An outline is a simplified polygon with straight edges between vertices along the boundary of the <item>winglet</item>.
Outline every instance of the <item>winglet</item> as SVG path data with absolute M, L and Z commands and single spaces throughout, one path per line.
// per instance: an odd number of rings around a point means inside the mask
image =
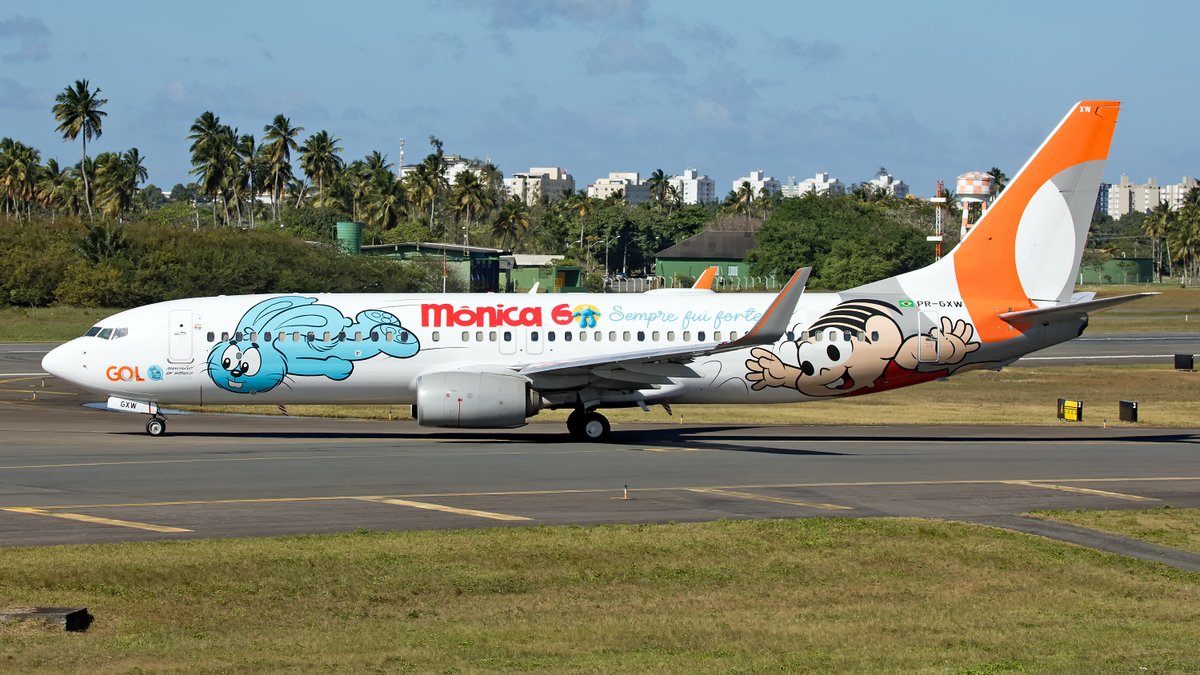
M 527 293 L 536 295 L 539 291 L 540 285 L 540 281 L 535 281 Z
M 694 289 L 698 289 L 711 290 L 714 279 L 719 268 L 715 266 L 710 266 L 704 270 L 704 271 L 691 287 Z
M 812 267 L 805 267 L 796 271 L 751 330 L 736 340 L 722 345 L 719 351 L 727 351 L 757 345 L 774 344 L 786 333 L 796 306 L 804 290 L 807 281 L 812 271 Z

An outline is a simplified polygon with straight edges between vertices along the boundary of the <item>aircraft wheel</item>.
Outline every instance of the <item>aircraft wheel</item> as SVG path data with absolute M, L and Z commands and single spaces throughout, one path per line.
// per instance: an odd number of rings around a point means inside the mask
M 166 422 L 164 418 L 152 417 L 147 423 L 146 430 L 149 435 L 157 437 L 163 435 L 166 430 Z
M 599 413 L 595 412 L 589 412 L 584 415 L 581 427 L 583 438 L 588 441 L 599 442 L 607 441 L 611 430 L 609 422 L 606 417 Z
M 574 410 L 568 417 L 566 422 L 568 431 L 571 436 L 578 440 L 584 440 L 583 422 L 586 414 L 583 410 Z

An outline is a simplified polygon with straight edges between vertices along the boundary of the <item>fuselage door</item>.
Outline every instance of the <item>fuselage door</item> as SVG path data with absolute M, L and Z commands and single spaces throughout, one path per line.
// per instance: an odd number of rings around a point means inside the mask
M 511 355 L 516 353 L 518 349 L 518 340 L 521 337 L 517 328 L 509 326 L 501 328 L 498 332 L 500 354 Z
M 192 322 L 192 311 L 187 309 L 170 310 L 168 328 L 169 332 L 168 353 L 168 362 L 178 364 L 191 363 L 193 359 L 192 334 L 191 328 Z
M 931 329 L 941 327 L 938 319 L 932 315 L 925 312 L 920 312 L 918 324 L 921 338 L 918 343 L 918 361 L 925 363 L 937 363 L 940 359 L 940 340 L 930 339 L 929 334 Z
M 546 339 L 546 330 L 541 326 L 533 326 L 522 329 L 525 331 L 524 337 L 525 339 L 525 350 L 527 354 L 542 354 L 544 350 L 544 342 Z

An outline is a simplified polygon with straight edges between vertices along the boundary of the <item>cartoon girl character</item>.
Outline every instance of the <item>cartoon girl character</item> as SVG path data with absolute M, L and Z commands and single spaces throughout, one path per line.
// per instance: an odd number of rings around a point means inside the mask
M 238 323 L 238 328 L 232 339 L 217 343 L 209 354 L 207 368 L 209 376 L 219 387 L 235 393 L 259 393 L 269 391 L 282 383 L 287 376 L 322 376 L 339 381 L 348 378 L 353 371 L 353 362 L 368 359 L 380 354 L 396 358 L 407 358 L 416 354 L 420 347 L 418 338 L 403 327 L 396 316 L 386 311 L 374 309 L 361 312 L 352 320 L 334 307 L 318 304 L 316 298 L 296 296 L 282 296 L 262 301 L 249 309 Z M 328 332 L 332 336 L 330 340 L 308 338 L 310 332 L 323 335 Z M 301 333 L 301 340 L 287 340 L 287 333 Z
M 804 336 L 796 341 L 798 365 L 791 365 L 767 349 L 755 347 L 746 363 L 748 371 L 746 377 L 755 391 L 770 387 L 788 387 L 812 397 L 842 396 L 884 390 L 931 380 L 949 375 L 951 368 L 932 368 L 928 366 L 954 366 L 982 345 L 973 341 L 974 330 L 972 325 L 962 320 L 953 321 L 948 317 L 941 317 L 940 326 L 904 339 L 901 327 L 893 316 L 901 314 L 895 306 L 878 300 L 859 299 L 842 302 L 813 323 Z

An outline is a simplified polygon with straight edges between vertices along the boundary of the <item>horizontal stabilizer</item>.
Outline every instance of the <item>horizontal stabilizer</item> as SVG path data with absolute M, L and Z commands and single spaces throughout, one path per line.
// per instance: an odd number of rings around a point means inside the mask
M 1145 292 L 1134 294 L 1118 296 L 1048 307 L 1002 313 L 998 314 L 999 318 L 1010 323 L 1029 323 L 1037 321 L 1059 320 L 1082 317 L 1090 313 L 1100 311 L 1127 302 L 1159 294 L 1155 292 Z

